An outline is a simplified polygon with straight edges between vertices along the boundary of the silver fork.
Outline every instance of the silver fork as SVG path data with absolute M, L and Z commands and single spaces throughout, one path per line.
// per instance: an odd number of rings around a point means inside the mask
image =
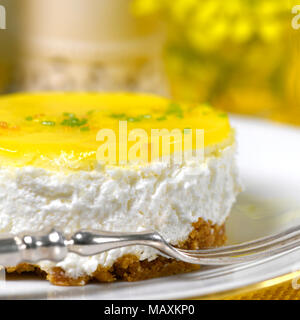
M 14 236 L 0 238 L 0 265 L 6 267 L 16 265 L 23 262 L 34 263 L 43 260 L 48 260 L 58 262 L 64 259 L 69 251 L 84 256 L 89 256 L 97 254 L 113 249 L 135 245 L 149 246 L 159 251 L 162 255 L 189 263 L 203 265 L 209 265 L 216 266 L 237 264 L 244 263 L 262 258 L 275 256 L 292 251 L 300 247 L 300 225 L 277 234 L 241 244 L 217 248 L 212 248 L 201 250 L 185 250 L 177 248 L 167 243 L 159 233 L 153 232 L 126 233 L 86 230 L 79 231 L 70 237 L 66 237 L 63 233 L 57 230 L 53 229 L 48 232 L 34 233 L 25 233 Z

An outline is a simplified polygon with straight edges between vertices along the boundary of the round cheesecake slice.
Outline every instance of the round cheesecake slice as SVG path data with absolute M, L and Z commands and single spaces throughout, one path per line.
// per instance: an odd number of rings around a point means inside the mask
M 235 159 L 234 135 L 227 115 L 206 105 L 180 103 L 156 96 L 120 93 L 110 94 L 20 94 L 2 97 L 0 101 L 0 233 L 16 234 L 27 231 L 35 232 L 54 227 L 69 235 L 81 229 L 130 232 L 156 230 L 171 244 L 189 249 L 194 249 L 222 245 L 225 241 L 224 223 L 229 214 L 240 188 Z M 41 261 L 36 265 L 24 264 L 8 268 L 8 272 L 43 271 L 52 283 L 59 285 L 82 285 L 93 279 L 106 282 L 121 279 L 131 281 L 195 270 L 195 266 L 163 257 L 151 247 L 133 246 L 114 250 L 90 257 L 81 257 L 71 252 L 62 262 Z

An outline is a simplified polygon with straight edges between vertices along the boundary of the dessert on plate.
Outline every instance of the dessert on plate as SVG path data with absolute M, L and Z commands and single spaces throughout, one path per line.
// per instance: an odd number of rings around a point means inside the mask
M 224 224 L 239 191 L 240 187 L 235 159 L 235 143 L 234 134 L 227 115 L 206 105 L 178 103 L 157 96 L 120 93 L 107 94 L 67 93 L 9 95 L 0 98 L 0 233 L 36 232 L 55 227 L 68 236 L 81 229 L 130 232 L 157 230 L 170 244 L 187 249 L 196 249 L 223 245 L 226 239 Z M 25 263 L 7 268 L 8 272 L 20 272 L 34 271 L 45 275 L 55 285 L 83 285 L 92 280 L 107 282 L 118 280 L 134 281 L 196 270 L 198 266 L 166 258 L 150 247 L 130 246 L 87 257 L 82 257 L 70 252 L 62 262 L 42 261 L 34 265 Z

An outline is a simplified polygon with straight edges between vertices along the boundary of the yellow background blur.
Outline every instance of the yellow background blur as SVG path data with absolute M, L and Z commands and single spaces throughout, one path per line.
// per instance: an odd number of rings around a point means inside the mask
M 59 27 L 54 33 L 49 32 L 58 17 L 54 15 L 45 15 L 38 21 L 39 10 L 36 9 L 34 3 L 47 3 L 48 0 L 23 0 L 21 5 L 19 0 L 0 0 L 0 4 L 7 7 L 8 30 L 0 30 L 0 92 L 11 92 L 25 90 L 16 80 L 28 76 L 18 63 L 37 60 L 38 54 L 25 55 L 22 47 L 33 48 L 30 42 L 32 33 L 36 34 L 40 23 L 44 24 L 42 30 L 46 30 L 45 26 L 49 25 L 49 30 L 45 31 L 44 36 L 46 42 L 53 36 L 63 35 L 63 42 L 88 40 L 92 51 L 98 41 L 98 47 L 113 47 L 110 42 L 122 44 L 117 50 L 120 56 L 123 49 L 141 42 L 141 48 L 147 44 L 154 47 L 156 42 L 150 32 L 166 35 L 162 59 L 169 83 L 170 94 L 177 99 L 206 102 L 228 111 L 248 114 L 286 121 L 295 124 L 300 124 L 300 61 L 299 46 L 300 30 L 293 29 L 292 22 L 298 12 L 292 14 L 292 8 L 299 3 L 294 0 L 117 0 L 112 1 L 98 0 L 98 9 L 94 10 L 95 0 L 65 0 L 57 1 L 60 14 Z M 147 62 L 147 72 L 142 71 L 137 79 L 127 69 L 126 87 L 120 79 L 119 66 L 140 70 L 145 57 L 136 55 L 128 62 L 120 59 L 110 62 L 106 72 L 97 74 L 103 88 L 107 71 L 119 83 L 118 90 L 130 88 L 134 91 L 138 82 L 147 81 L 152 65 Z M 86 90 L 85 77 L 81 73 L 79 85 L 72 87 L 73 77 L 62 89 Z M 56 71 L 60 68 L 65 57 L 61 56 L 58 46 L 54 45 L 58 51 L 53 53 Z M 78 59 L 73 61 L 68 61 L 68 66 L 74 64 L 71 74 L 76 78 L 76 67 L 82 73 L 82 61 Z M 101 3 L 109 13 L 113 26 L 102 20 L 105 16 L 101 10 Z M 160 79 L 155 84 L 138 86 L 147 91 L 152 91 L 153 86 L 160 87 Z M 89 68 L 99 68 L 99 62 L 94 61 Z M 60 82 L 56 81 L 52 89 L 60 90 Z M 41 77 L 35 69 L 31 79 Z M 27 28 L 28 22 L 36 20 L 31 29 Z M 55 79 L 63 77 L 62 67 L 59 76 L 54 75 Z M 68 39 L 68 31 L 72 29 L 72 39 Z M 133 67 L 132 59 L 140 59 Z M 46 82 L 48 76 L 45 72 L 42 76 Z M 158 68 L 151 73 L 162 71 Z M 151 82 L 156 77 L 152 73 Z M 71 18 L 76 16 L 78 20 Z
M 299 80 L 300 62 L 299 48 L 300 30 L 292 29 L 292 20 L 297 18 L 292 9 L 298 1 L 278 0 L 232 0 L 228 1 L 216 0 L 166 0 L 162 1 L 148 0 L 135 0 L 134 7 L 137 14 L 144 15 L 156 13 L 161 14 L 167 20 L 169 39 L 166 54 L 166 61 L 171 81 L 172 94 L 181 99 L 201 101 L 206 101 L 229 111 L 265 116 L 300 124 L 300 84 Z

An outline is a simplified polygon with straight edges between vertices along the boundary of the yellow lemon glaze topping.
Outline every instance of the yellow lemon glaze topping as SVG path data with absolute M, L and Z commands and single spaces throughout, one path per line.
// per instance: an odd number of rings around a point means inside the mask
M 231 129 L 227 115 L 206 105 L 178 103 L 167 99 L 151 95 L 116 93 L 112 94 L 70 93 L 45 93 L 41 94 L 24 94 L 8 95 L 0 98 L 0 166 L 33 166 L 52 169 L 64 168 L 77 169 L 91 169 L 95 167 L 97 151 L 102 142 L 96 140 L 97 133 L 103 129 L 112 129 L 118 134 L 120 121 L 126 121 L 128 132 L 133 129 L 141 128 L 151 136 L 151 129 L 180 129 L 183 133 L 187 130 L 204 129 L 204 147 L 215 146 L 230 137 Z M 128 142 L 128 148 L 133 144 Z

